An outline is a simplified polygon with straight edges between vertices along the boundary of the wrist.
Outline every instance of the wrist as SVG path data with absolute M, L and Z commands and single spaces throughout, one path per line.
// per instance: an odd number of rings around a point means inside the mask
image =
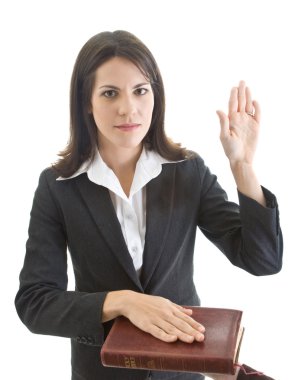
M 118 291 L 113 291 L 108 293 L 106 297 L 103 305 L 102 314 L 102 322 L 106 322 L 115 318 L 121 315 L 125 315 L 127 311 L 128 307 L 128 300 L 133 292 L 129 290 L 122 290 Z
M 252 163 L 244 161 L 234 160 L 229 160 L 231 170 L 234 172 L 238 172 L 243 173 L 251 171 L 252 172 L 254 171 Z
M 240 161 L 230 161 L 230 167 L 236 183 L 238 188 L 241 186 L 242 187 L 243 187 L 254 179 L 256 180 L 256 175 L 252 164 L 246 162 Z
M 252 164 L 246 162 L 238 161 L 230 162 L 231 168 L 238 190 L 246 196 L 255 200 L 263 206 L 266 206 L 265 198 L 261 187 L 259 182 L 257 178 Z

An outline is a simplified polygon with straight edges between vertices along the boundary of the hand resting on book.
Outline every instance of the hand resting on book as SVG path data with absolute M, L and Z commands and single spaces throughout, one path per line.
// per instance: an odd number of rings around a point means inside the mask
M 192 309 L 187 309 L 168 300 L 162 297 L 143 294 L 127 290 L 108 292 L 103 306 L 102 319 L 104 323 L 121 315 L 129 319 L 133 324 L 142 330 L 165 342 L 173 342 L 179 339 L 184 342 L 191 343 L 196 340 L 200 342 L 204 340 L 205 327 L 190 317 L 192 314 Z

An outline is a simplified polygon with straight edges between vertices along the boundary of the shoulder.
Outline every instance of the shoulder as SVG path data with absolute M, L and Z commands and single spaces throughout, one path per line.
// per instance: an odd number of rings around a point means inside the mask
M 61 179 L 60 175 L 55 169 L 51 167 L 47 167 L 41 172 L 39 176 L 39 180 L 34 196 L 35 204 L 42 205 L 46 208 L 47 207 L 52 210 L 54 208 L 60 209 L 66 204 L 71 204 L 77 197 L 77 189 L 76 184 L 81 178 L 85 174 L 82 174 L 78 177 L 73 178 L 69 179 Z
M 185 159 L 173 162 L 163 164 L 163 175 L 166 176 L 174 175 L 178 183 L 192 183 L 192 181 L 201 185 L 205 178 L 207 174 L 211 174 L 205 163 L 202 157 L 197 153 L 193 151 L 188 151 L 188 154 Z
M 52 167 L 46 167 L 41 173 L 39 178 L 44 181 L 45 180 L 50 182 L 55 181 L 59 178 L 59 175 L 57 171 Z
M 60 175 L 55 168 L 51 167 L 47 167 L 40 173 L 38 187 L 39 190 L 48 191 L 51 193 L 61 193 L 66 192 L 68 191 L 70 187 L 72 187 L 74 182 L 76 182 L 76 178 L 67 179 L 65 178 L 60 177 Z
M 56 183 L 60 181 L 58 181 L 59 176 L 58 172 L 52 167 L 47 167 L 40 173 L 39 178 L 39 187 L 50 187 L 55 186 Z
M 207 168 L 205 164 L 204 160 L 197 152 L 193 151 L 186 151 L 188 152 L 185 159 L 177 162 L 175 163 L 176 167 L 182 170 L 192 171 L 196 171 L 200 174 L 206 170 Z

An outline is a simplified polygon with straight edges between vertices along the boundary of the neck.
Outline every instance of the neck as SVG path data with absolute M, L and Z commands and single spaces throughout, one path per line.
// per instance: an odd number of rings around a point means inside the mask
M 113 150 L 109 148 L 105 149 L 103 147 L 99 148 L 100 155 L 104 161 L 114 172 L 119 171 L 123 171 L 127 169 L 129 170 L 133 168 L 135 171 L 136 164 L 141 154 L 142 150 L 142 146 L 139 146 L 134 149 L 126 148 L 117 148 Z

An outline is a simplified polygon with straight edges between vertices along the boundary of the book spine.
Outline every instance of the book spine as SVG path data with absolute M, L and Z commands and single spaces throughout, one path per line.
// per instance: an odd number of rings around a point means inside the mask
M 231 359 L 226 360 L 222 360 L 219 358 L 210 358 L 205 361 L 195 360 L 193 358 L 189 358 L 178 356 L 170 356 L 164 358 L 155 354 L 153 356 L 147 355 L 139 355 L 135 353 L 131 355 L 126 355 L 122 353 L 111 354 L 107 352 L 103 352 L 101 356 L 103 366 L 115 367 L 119 367 L 133 369 L 142 369 L 166 371 L 187 372 L 213 373 L 230 374 L 235 374 L 235 369 L 234 364 Z

